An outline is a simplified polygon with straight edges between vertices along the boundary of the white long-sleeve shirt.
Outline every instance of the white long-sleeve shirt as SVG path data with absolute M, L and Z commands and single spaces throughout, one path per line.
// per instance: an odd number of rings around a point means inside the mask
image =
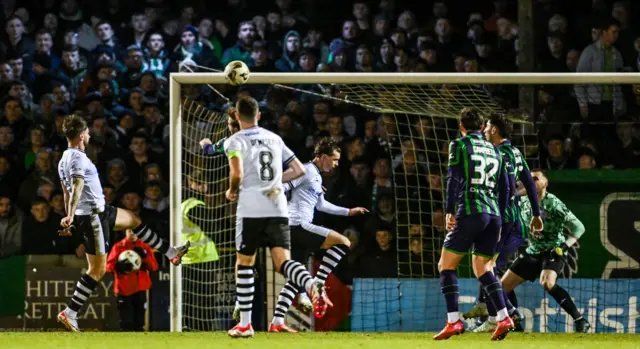
M 284 184 L 284 189 L 290 199 L 288 204 L 289 216 L 289 226 L 301 225 L 303 223 L 311 223 L 314 217 L 315 209 L 329 214 L 345 216 L 349 215 L 349 209 L 332 204 L 324 199 L 324 192 L 322 188 L 322 177 L 319 168 L 312 162 L 304 164 L 306 172 L 305 175 Z

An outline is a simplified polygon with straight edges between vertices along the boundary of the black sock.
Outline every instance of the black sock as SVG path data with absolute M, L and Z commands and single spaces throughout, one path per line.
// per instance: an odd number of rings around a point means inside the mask
M 581 318 L 582 316 L 577 309 L 575 304 L 566 290 L 560 286 L 556 284 L 552 289 L 548 291 L 548 292 L 567 313 L 575 320 Z
M 80 279 L 76 285 L 74 293 L 68 305 L 68 308 L 76 312 L 78 312 L 87 301 L 91 295 L 98 284 L 98 282 L 87 274 L 84 274 Z
M 440 279 L 441 291 L 444 296 L 446 304 L 447 313 L 454 313 L 459 311 L 459 287 L 458 282 L 457 275 L 455 270 L 442 270 L 440 273 Z
M 154 232 L 144 224 L 140 224 L 139 226 L 133 229 L 133 233 L 142 241 L 147 244 L 154 249 L 159 250 L 162 254 L 166 254 L 169 247 L 168 243 L 167 243 Z
M 478 282 L 478 295 L 477 302 L 480 303 L 486 303 L 486 296 L 482 283 Z

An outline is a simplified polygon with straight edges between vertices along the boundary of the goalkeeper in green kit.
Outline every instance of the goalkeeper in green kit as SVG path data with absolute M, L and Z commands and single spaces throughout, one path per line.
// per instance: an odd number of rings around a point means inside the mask
M 563 309 L 573 318 L 576 332 L 588 332 L 590 325 L 578 310 L 572 299 L 566 290 L 556 283 L 559 272 L 563 269 L 565 262 L 564 258 L 570 246 L 574 244 L 585 231 L 584 226 L 559 198 L 547 191 L 548 181 L 545 175 L 540 171 L 533 171 L 532 176 L 536 185 L 544 225 L 544 229 L 540 232 L 528 231 L 529 245 L 524 253 L 520 253 L 501 280 L 504 292 L 509 293 L 526 280 L 534 281 L 539 277 L 540 283 L 548 294 L 552 296 Z M 525 195 L 521 200 L 521 212 L 523 221 L 530 221 L 532 213 L 531 204 Z M 514 310 L 512 304 L 507 304 L 509 314 Z M 569 236 L 565 238 L 565 229 Z M 528 226 L 524 225 L 524 229 L 528 230 Z

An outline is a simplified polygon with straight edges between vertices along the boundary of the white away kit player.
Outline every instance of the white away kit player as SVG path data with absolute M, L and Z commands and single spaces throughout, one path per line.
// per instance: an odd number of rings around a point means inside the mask
M 329 138 L 322 138 L 314 149 L 314 159 L 305 165 L 305 175 L 284 184 L 284 188 L 289 200 L 288 208 L 290 216 L 289 223 L 291 234 L 292 258 L 300 263 L 306 263 L 310 253 L 315 252 L 321 249 L 325 251 L 315 280 L 324 286 L 328 276 L 337 266 L 342 258 L 349 252 L 350 242 L 348 238 L 333 230 L 313 224 L 315 209 L 332 215 L 351 216 L 368 213 L 367 209 L 360 207 L 350 209 L 334 205 L 324 200 L 324 191 L 322 185 L 322 172 L 329 172 L 337 167 L 340 159 L 340 147 Z M 299 289 L 289 281 L 285 285 L 279 296 L 273 319 L 269 328 L 269 332 L 296 332 L 284 324 L 285 316 Z M 314 309 L 315 317 L 320 319 L 324 316 L 326 308 L 318 310 Z M 299 303 L 304 306 L 308 301 L 303 298 L 305 294 L 300 294 Z M 323 294 L 327 294 L 323 288 Z
M 139 239 L 166 255 L 173 264 L 180 264 L 182 257 L 189 250 L 189 242 L 181 246 L 171 247 L 141 222 L 140 218 L 130 211 L 106 205 L 97 169 L 85 153 L 85 147 L 89 142 L 90 136 L 87 124 L 81 116 L 71 115 L 64 120 L 63 129 L 68 145 L 58 165 L 58 171 L 64 193 L 65 209 L 67 216 L 62 219 L 60 234 L 64 236 L 72 236 L 72 230 L 82 238 L 86 249 L 87 259 L 89 267 L 87 273 L 80 278 L 67 308 L 58 314 L 57 319 L 70 331 L 80 331 L 77 322 L 77 315 L 92 293 L 105 273 L 111 231 L 123 231 L 131 228 Z

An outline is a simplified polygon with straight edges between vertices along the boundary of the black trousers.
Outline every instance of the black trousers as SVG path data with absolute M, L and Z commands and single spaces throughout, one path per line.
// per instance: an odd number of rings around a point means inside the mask
M 120 321 L 120 330 L 123 331 L 140 332 L 144 330 L 145 316 L 146 291 L 141 291 L 128 296 L 117 295 L 118 309 Z

